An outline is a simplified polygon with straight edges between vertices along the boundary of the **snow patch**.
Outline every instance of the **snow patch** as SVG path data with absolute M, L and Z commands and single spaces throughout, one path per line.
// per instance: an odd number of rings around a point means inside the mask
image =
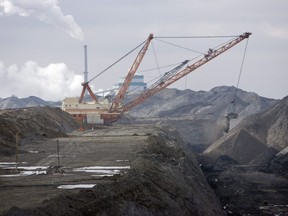
M 32 170 L 28 171 L 20 171 L 20 172 L 16 174 L 0 175 L 0 177 L 20 177 L 34 175 L 46 175 L 47 173 L 47 171 L 45 170 L 37 170 L 31 171 Z
M 90 173 L 94 173 L 97 174 L 92 176 L 111 176 L 122 173 L 120 172 L 124 170 L 130 169 L 130 166 L 90 166 L 92 167 L 87 167 L 77 168 L 73 169 L 73 171 L 78 172 L 85 172 Z
M 75 185 L 61 185 L 56 188 L 60 189 L 77 189 L 88 188 L 92 188 L 97 184 L 79 184 Z

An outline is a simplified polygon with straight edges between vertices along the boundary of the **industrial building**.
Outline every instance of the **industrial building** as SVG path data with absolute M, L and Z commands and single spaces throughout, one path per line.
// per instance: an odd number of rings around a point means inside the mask
M 143 91 L 147 89 L 147 83 L 144 83 L 144 75 L 138 75 L 136 74 L 133 78 L 128 88 L 127 93 L 128 94 L 138 93 Z M 113 89 L 120 89 L 120 88 L 124 82 L 125 81 L 125 77 L 121 77 L 119 80 L 118 84 L 115 84 L 113 87 Z M 118 92 L 118 90 L 116 90 L 116 95 Z

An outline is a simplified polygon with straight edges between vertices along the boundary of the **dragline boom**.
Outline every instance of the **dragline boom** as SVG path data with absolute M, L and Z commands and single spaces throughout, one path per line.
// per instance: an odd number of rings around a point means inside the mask
M 161 80 L 157 85 L 153 85 L 152 88 L 150 88 L 145 91 L 139 96 L 134 99 L 126 104 L 118 108 L 116 106 L 113 111 L 116 113 L 122 113 L 128 111 L 132 108 L 141 103 L 146 99 L 157 93 L 163 89 L 167 87 L 183 77 L 200 67 L 221 54 L 225 52 L 243 40 L 247 38 L 252 34 L 248 32 L 246 32 L 241 35 L 235 39 L 227 43 L 219 48 L 214 50 L 210 49 L 208 51 L 202 58 L 193 64 L 178 72 L 166 79 Z

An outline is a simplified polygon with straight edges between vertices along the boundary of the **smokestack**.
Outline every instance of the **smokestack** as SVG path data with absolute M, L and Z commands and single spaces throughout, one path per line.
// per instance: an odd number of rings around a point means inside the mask
M 88 81 L 88 70 L 87 55 L 87 45 L 84 45 L 84 83 L 87 83 Z

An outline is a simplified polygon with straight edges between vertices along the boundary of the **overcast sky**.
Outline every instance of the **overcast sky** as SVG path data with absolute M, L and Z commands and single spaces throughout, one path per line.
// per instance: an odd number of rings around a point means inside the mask
M 90 78 L 96 75 L 146 39 L 151 32 L 156 36 L 240 35 L 245 32 L 252 32 L 249 41 L 239 87 L 244 90 L 254 92 L 262 96 L 273 98 L 282 98 L 288 94 L 288 0 L 282 0 L 176 0 L 154 0 L 138 1 L 126 0 L 118 1 L 107 0 L 103 1 L 95 0 L 0 0 L 0 82 L 1 88 L 0 97 L 4 98 L 13 95 L 24 97 L 34 95 L 47 100 L 60 100 L 68 96 L 79 96 L 81 92 L 81 83 L 83 79 L 83 45 L 88 44 L 88 66 Z M 223 85 L 236 86 L 246 43 L 246 39 L 227 52 L 170 86 L 178 89 L 209 90 L 214 87 Z M 228 40 L 228 38 L 214 39 L 165 39 L 165 41 L 185 47 L 191 51 L 170 46 L 154 38 L 141 66 L 139 74 L 144 74 L 146 83 L 167 71 L 165 69 L 143 72 L 143 70 L 176 63 L 193 58 L 199 54 L 192 51 L 203 52 Z M 112 88 L 121 76 L 125 76 L 137 53 L 133 54 L 90 83 L 94 90 Z

